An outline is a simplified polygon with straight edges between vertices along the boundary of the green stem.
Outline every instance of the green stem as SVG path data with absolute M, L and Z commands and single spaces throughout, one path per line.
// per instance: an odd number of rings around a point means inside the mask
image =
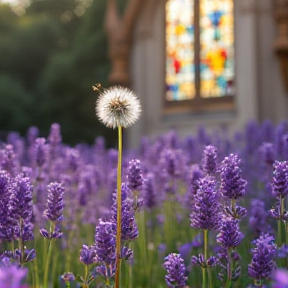
M 45 266 L 43 282 L 43 287 L 46 288 L 48 287 L 48 274 L 49 266 L 51 258 L 53 246 L 53 240 L 55 239 L 51 239 L 50 241 L 49 239 L 49 244 L 47 256 Z
M 89 271 L 89 265 L 85 265 L 85 274 L 84 279 L 83 288 L 89 288 L 89 286 L 87 282 L 88 281 Z
M 234 219 L 235 217 L 236 219 L 237 214 L 236 216 L 236 200 L 235 199 L 231 199 L 231 206 Z
M 254 280 L 254 285 L 257 287 L 262 287 L 262 280 Z
M 204 260 L 207 261 L 208 255 L 208 230 L 206 229 L 204 229 Z
M 204 246 L 204 260 L 206 263 L 208 256 L 207 258 L 208 254 L 208 230 L 206 229 L 205 228 L 203 232 Z M 206 283 L 206 268 L 202 268 L 202 286 L 203 288 L 207 288 Z
M 281 219 L 283 215 L 284 209 L 284 199 L 281 195 L 279 200 L 280 202 L 280 216 L 281 218 L 279 219 L 277 224 L 278 224 L 277 230 L 278 234 L 278 245 L 279 247 L 282 246 L 283 242 L 282 244 L 282 219 Z
M 48 274 L 49 266 L 51 258 L 53 247 L 53 245 L 54 239 L 50 239 L 49 242 L 48 251 L 45 263 L 44 273 L 43 284 L 43 288 L 48 288 Z M 54 230 L 55 226 L 55 225 L 52 221 L 50 224 L 50 234 L 49 232 L 50 236 Z
M 23 266 L 24 262 L 24 254 L 25 250 L 23 238 L 23 220 L 21 217 L 19 225 L 20 230 L 19 245 L 19 249 L 21 254 L 20 259 L 20 265 Z
M 208 278 L 208 284 L 209 288 L 212 288 L 213 286 L 213 281 L 211 273 L 211 269 L 210 268 L 211 267 L 207 268 Z
M 15 254 L 15 247 L 14 240 L 12 240 L 11 243 L 11 250 L 13 254 L 14 257 Z
M 202 267 L 202 288 L 206 288 L 206 268 Z
M 121 206 L 122 202 L 121 196 L 121 183 L 122 179 L 121 175 L 122 161 L 122 128 L 119 124 L 118 129 L 118 158 L 117 179 L 117 222 L 116 243 L 116 263 L 115 284 L 115 288 L 119 288 L 120 279 L 121 263 L 121 221 L 122 223 L 121 214 L 121 210 L 122 210 Z
M 35 281 L 36 287 L 39 287 L 39 278 L 38 265 L 37 256 L 33 261 L 34 271 L 35 277 Z
M 232 263 L 231 250 L 229 247 L 227 250 L 227 262 L 228 260 L 227 267 L 227 277 L 226 288 L 230 288 L 231 284 L 232 276 Z

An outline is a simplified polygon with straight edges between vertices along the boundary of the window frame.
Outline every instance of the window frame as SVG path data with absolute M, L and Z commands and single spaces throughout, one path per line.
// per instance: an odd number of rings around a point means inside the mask
M 194 36 L 194 52 L 195 74 L 195 90 L 196 92 L 193 99 L 179 100 L 174 100 L 170 101 L 166 99 L 167 88 L 166 77 L 167 70 L 166 65 L 167 60 L 166 51 L 167 44 L 166 40 L 166 5 L 169 0 L 165 0 L 165 5 L 164 28 L 165 26 L 164 41 L 165 52 L 164 55 L 164 72 L 165 94 L 163 100 L 164 114 L 167 114 L 180 112 L 203 112 L 227 110 L 232 110 L 235 108 L 236 86 L 236 80 L 235 41 L 235 4 L 233 0 L 233 29 L 234 37 L 233 41 L 234 55 L 234 88 L 235 90 L 233 95 L 229 95 L 212 97 L 201 97 L 200 92 L 200 55 L 201 51 L 200 38 L 200 0 L 194 0 Z

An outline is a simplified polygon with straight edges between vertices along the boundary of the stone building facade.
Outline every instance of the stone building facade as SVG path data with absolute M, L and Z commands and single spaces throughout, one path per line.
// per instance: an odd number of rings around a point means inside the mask
M 125 132 L 127 143 L 130 147 L 136 147 L 142 135 L 151 136 L 174 129 L 182 136 L 193 133 L 197 130 L 200 124 L 210 129 L 228 128 L 232 132 L 243 127 L 251 119 L 259 121 L 269 119 L 276 124 L 288 117 L 288 0 L 234 0 L 234 7 L 235 83 L 235 92 L 228 102 L 222 101 L 208 101 L 200 106 L 188 101 L 184 105 L 172 104 L 165 101 L 166 86 L 165 81 L 166 46 L 165 37 L 165 6 L 167 2 L 163 0 L 129 0 L 125 15 L 121 18 L 117 12 L 115 0 L 108 0 L 107 12 L 105 25 L 109 38 L 109 55 L 112 66 L 110 77 L 111 84 L 119 84 L 128 86 L 138 94 L 143 107 L 143 113 L 139 122 Z

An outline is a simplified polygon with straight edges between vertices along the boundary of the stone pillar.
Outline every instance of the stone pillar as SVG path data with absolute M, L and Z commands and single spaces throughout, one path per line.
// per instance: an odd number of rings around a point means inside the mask
M 274 50 L 279 60 L 279 62 L 284 84 L 287 94 L 288 96 L 288 0 L 273 0 L 274 8 L 274 15 L 277 25 L 277 29 L 278 33 L 274 46 Z
M 131 48 L 133 28 L 137 17 L 140 10 L 142 0 L 130 0 L 122 18 L 119 14 L 115 0 L 108 0 L 107 12 L 106 13 L 105 26 L 108 36 L 108 56 L 111 62 L 112 70 L 109 76 L 109 82 L 112 84 L 118 84 L 126 87 L 130 86 L 130 81 L 129 70 L 130 66 L 129 64 Z

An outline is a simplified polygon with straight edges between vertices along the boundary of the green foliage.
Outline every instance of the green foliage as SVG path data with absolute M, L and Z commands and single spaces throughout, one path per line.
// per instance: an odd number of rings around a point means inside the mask
M 11 130 L 11 127 L 17 127 L 17 130 L 21 132 L 25 132 L 28 125 L 32 123 L 32 96 L 21 84 L 18 80 L 8 76 L 0 74 L 0 103 L 1 101 L 0 110 L 0 130 L 2 133 Z
M 67 143 L 74 144 L 80 142 L 92 143 L 96 136 L 103 135 L 107 140 L 109 146 L 115 146 L 115 133 L 101 125 L 95 116 L 95 102 L 97 95 L 91 88 L 94 83 L 101 83 L 103 87 L 108 87 L 108 76 L 110 69 L 110 65 L 107 55 L 107 37 L 104 28 L 104 20 L 107 1 L 93 1 L 89 7 L 89 0 L 32 0 L 24 15 L 17 16 L 8 5 L 0 4 L 0 29 L 1 33 L 0 50 L 5 57 L 0 57 L 0 72 L 1 78 L 0 89 L 1 93 L 0 100 L 1 112 L 5 109 L 5 113 L 1 113 L 0 119 L 5 119 L 5 125 L 1 124 L 0 130 L 16 130 L 24 133 L 31 125 L 37 126 L 43 134 L 47 134 L 52 123 L 57 122 L 61 125 L 63 137 Z M 6 110 L 11 102 L 17 103 L 17 113 L 26 120 L 19 123 L 18 116 L 11 116 L 16 108 Z M 121 0 L 118 4 L 121 12 L 127 4 L 127 0 Z M 9 116 L 13 121 L 5 118 Z
M 18 16 L 16 15 L 8 4 L 5 4 L 0 2 L 0 26 L 1 36 L 2 38 L 3 34 L 9 34 L 14 28 L 17 22 L 18 18 Z

